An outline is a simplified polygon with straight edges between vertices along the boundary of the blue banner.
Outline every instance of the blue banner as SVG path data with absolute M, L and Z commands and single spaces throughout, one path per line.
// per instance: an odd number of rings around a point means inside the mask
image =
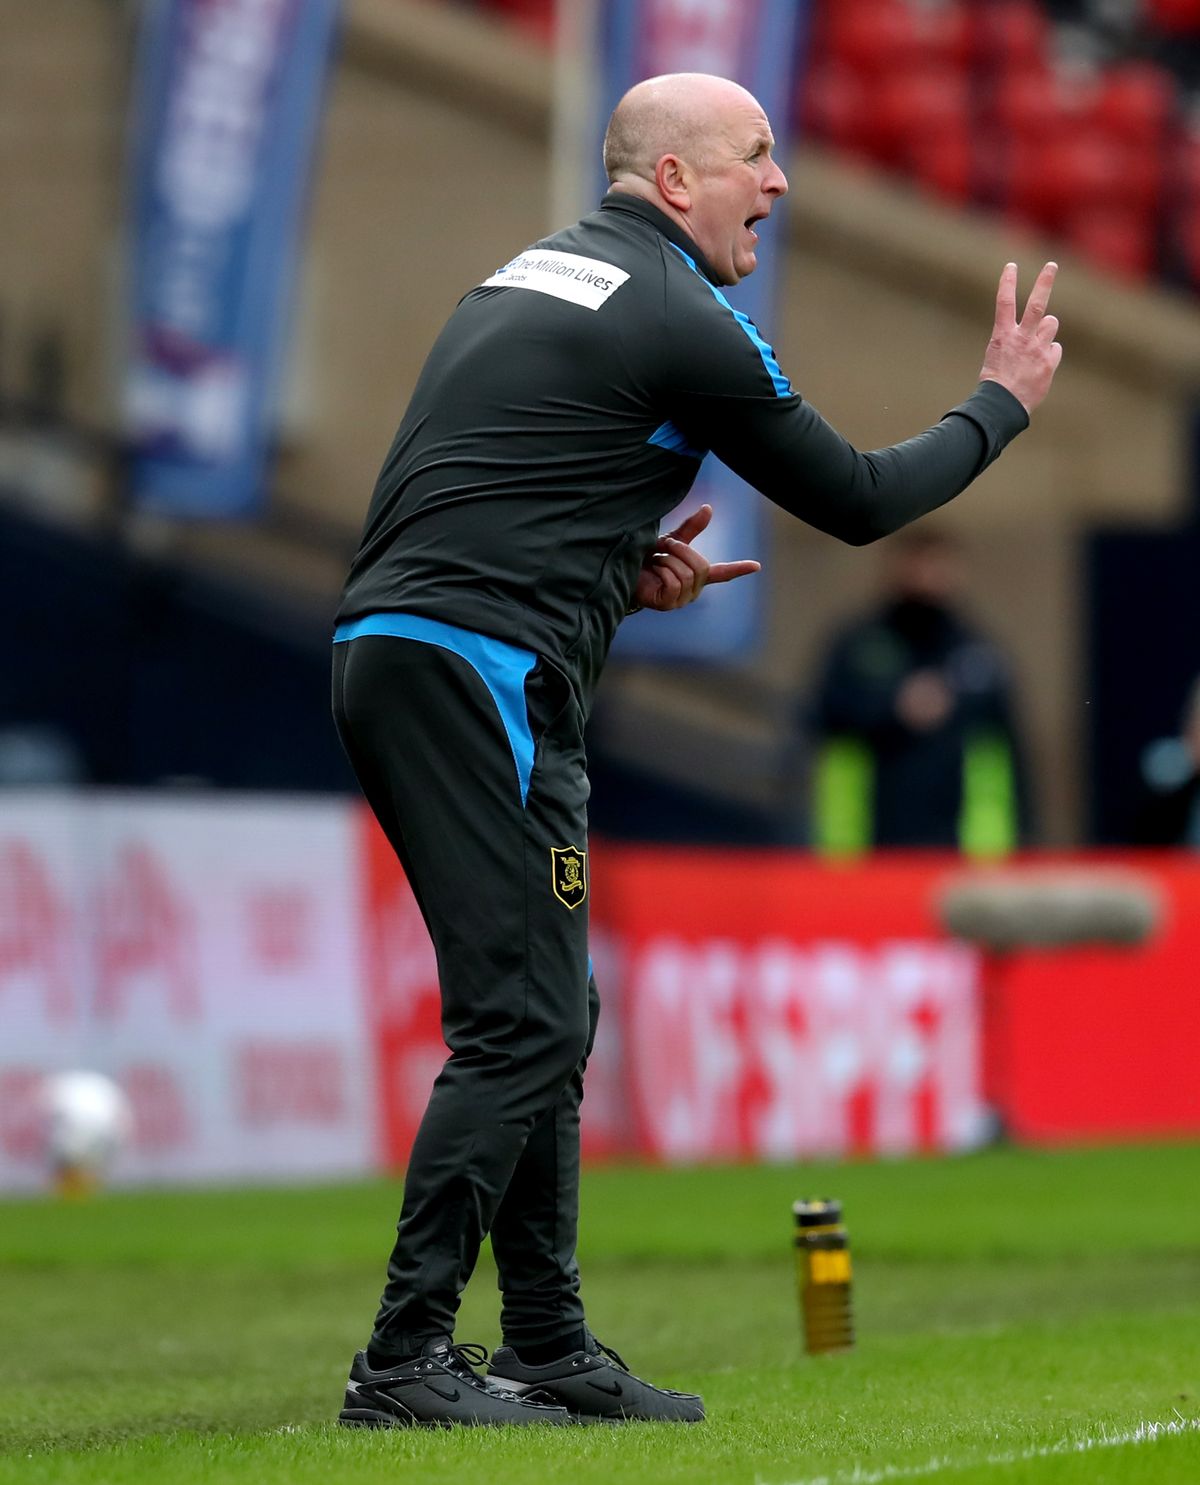
M 598 93 L 598 127 L 594 158 L 599 159 L 599 138 L 618 99 L 638 81 L 666 73 L 694 71 L 730 77 L 748 89 L 764 107 L 777 140 L 776 157 L 785 164 L 800 53 L 807 36 L 809 0 L 608 0 L 600 5 L 601 78 Z M 618 654 L 690 656 L 705 658 L 729 657 L 748 650 L 758 639 L 766 593 L 763 574 L 709 589 L 681 623 L 649 613 L 622 623 L 617 642 Z M 765 557 L 763 499 L 710 455 L 679 517 L 707 501 L 714 506 L 714 521 L 696 544 L 712 561 Z M 783 203 L 759 229 L 758 268 L 740 285 L 722 292 L 755 322 L 768 342 L 772 340 L 771 317 L 777 279 L 786 244 Z M 601 172 L 598 195 L 607 187 Z
M 132 122 L 128 281 L 129 353 L 125 391 L 132 500 L 142 508 L 180 517 L 226 517 L 253 513 L 262 504 L 301 219 L 337 14 L 337 0 L 147 0 L 140 40 Z

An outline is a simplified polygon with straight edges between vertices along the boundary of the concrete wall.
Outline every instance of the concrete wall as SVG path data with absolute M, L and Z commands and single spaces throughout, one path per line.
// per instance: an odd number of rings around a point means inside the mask
M 38 338 L 48 333 L 60 335 L 65 355 L 67 405 L 76 419 L 112 421 L 113 286 L 126 66 L 126 28 L 122 7 L 113 0 L 5 0 L 0 7 L 0 305 L 0 386 L 16 392 L 27 386 L 29 357 Z
M 304 303 L 303 401 L 308 413 L 288 473 L 287 499 L 358 525 L 377 473 L 429 347 L 458 298 L 544 230 L 546 150 L 519 132 L 497 132 L 493 118 L 435 96 L 415 93 L 348 64 L 337 72 L 325 127 L 313 211 Z

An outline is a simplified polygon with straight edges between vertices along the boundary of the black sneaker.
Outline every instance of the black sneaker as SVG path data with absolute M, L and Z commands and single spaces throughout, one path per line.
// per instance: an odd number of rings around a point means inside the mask
M 391 1368 L 372 1370 L 363 1351 L 355 1356 L 338 1422 L 347 1426 L 380 1427 L 531 1424 L 568 1424 L 571 1420 L 566 1408 L 487 1383 L 472 1367 L 487 1362 L 488 1353 L 481 1345 L 454 1345 L 448 1336 L 437 1336 L 427 1341 L 420 1356 Z
M 658 1388 L 633 1375 L 618 1354 L 598 1342 L 588 1330 L 584 1349 L 543 1366 L 524 1365 L 510 1346 L 502 1346 L 493 1353 L 488 1380 L 519 1393 L 547 1398 L 563 1405 L 577 1422 L 665 1421 L 670 1422 L 700 1422 L 706 1417 L 703 1402 L 698 1395 Z

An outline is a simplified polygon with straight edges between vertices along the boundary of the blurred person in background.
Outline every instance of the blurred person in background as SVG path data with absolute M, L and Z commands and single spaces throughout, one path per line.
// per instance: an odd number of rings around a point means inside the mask
M 1180 845 L 1200 849 L 1200 676 L 1190 688 L 1179 736 L 1156 739 L 1144 750 L 1140 762 L 1140 795 L 1133 836 L 1138 844 L 1164 846 Z
M 616 107 L 603 147 L 610 188 L 599 210 L 520 253 L 464 296 L 430 352 L 375 489 L 336 621 L 333 694 L 338 730 L 366 797 L 402 863 L 436 947 L 448 1058 L 435 1083 L 407 1168 L 400 1224 L 372 1337 L 352 1363 L 341 1419 L 347 1424 L 530 1423 L 583 1419 L 693 1421 L 705 1416 L 700 1399 L 642 1382 L 586 1326 L 575 1255 L 579 1190 L 579 1105 L 600 1002 L 588 955 L 587 771 L 582 728 L 621 618 L 638 608 L 679 609 L 710 583 L 753 574 L 757 561 L 711 564 L 693 545 L 712 513 L 704 506 L 663 535 L 659 523 L 684 500 L 709 449 L 789 513 L 854 545 L 877 539 L 952 499 L 1002 452 L 1047 393 L 1061 354 L 1048 302 L 1056 266 L 1045 266 L 1018 321 L 1015 263 L 1004 268 L 979 384 L 933 427 L 895 447 L 860 454 L 795 392 L 760 331 L 721 294 L 756 268 L 757 225 L 788 188 L 761 105 L 733 81 L 682 73 L 638 83 Z M 488 1233 L 499 1274 L 503 1339 L 483 1379 L 484 1351 L 452 1342 L 458 1303 Z
M 916 529 L 893 539 L 886 555 L 886 592 L 882 602 L 835 634 L 820 665 L 820 677 L 806 720 L 815 745 L 812 797 L 812 844 L 824 854 L 854 854 L 876 846 L 959 849 L 975 856 L 1000 856 L 1014 849 L 1027 834 L 1026 790 L 1008 666 L 996 645 L 975 626 L 962 607 L 967 567 L 957 541 L 933 529 Z

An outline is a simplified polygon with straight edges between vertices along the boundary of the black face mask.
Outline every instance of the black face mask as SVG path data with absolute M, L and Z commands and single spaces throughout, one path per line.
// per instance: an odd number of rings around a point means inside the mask
M 951 619 L 951 610 L 947 605 L 914 596 L 905 595 L 897 598 L 890 607 L 889 618 L 892 627 L 910 641 L 919 642 L 931 640 L 942 633 Z

